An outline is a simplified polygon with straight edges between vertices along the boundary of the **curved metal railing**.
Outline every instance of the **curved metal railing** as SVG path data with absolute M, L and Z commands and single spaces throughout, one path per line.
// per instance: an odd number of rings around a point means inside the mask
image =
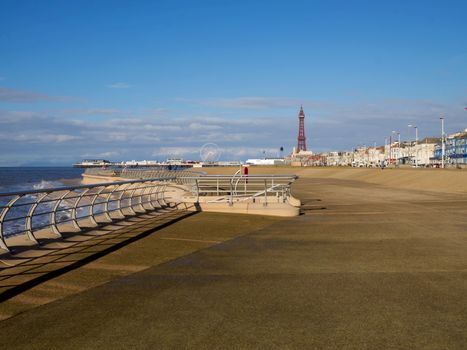
M 110 168 L 106 169 L 96 168 L 87 168 L 84 173 L 88 175 L 93 175 L 111 177 L 117 177 L 127 179 L 146 179 L 151 178 L 170 177 L 174 176 L 178 178 L 181 178 L 189 176 L 198 176 L 204 174 L 203 172 L 198 172 L 185 169 L 187 168 L 173 169 L 169 169 L 166 165 L 165 167 L 147 168 Z
M 108 223 L 127 216 L 167 207 L 168 203 L 166 193 L 166 188 L 169 182 L 175 181 L 176 177 L 160 177 L 146 179 L 65 187 L 6 193 L 0 193 L 0 248 L 7 251 L 11 250 L 9 240 L 22 234 L 33 243 L 38 244 L 38 236 L 45 231 L 55 237 L 61 237 L 62 231 L 71 229 L 80 230 L 87 227 L 95 227 L 102 223 Z
M 213 197 L 212 202 L 226 202 L 230 203 L 242 201 L 254 201 L 257 197 L 265 206 L 268 202 L 285 202 L 291 195 L 291 185 L 299 177 L 295 175 L 249 175 L 236 174 L 232 175 L 204 175 L 196 177 L 185 177 L 184 180 L 188 183 L 192 183 L 192 194 L 196 196 L 198 202 L 200 197 Z

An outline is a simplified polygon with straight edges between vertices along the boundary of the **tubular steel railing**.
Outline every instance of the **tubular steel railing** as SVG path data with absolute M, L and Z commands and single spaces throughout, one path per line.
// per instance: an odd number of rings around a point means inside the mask
M 192 184 L 192 194 L 196 196 L 198 201 L 201 196 L 206 197 L 214 197 L 210 202 L 227 202 L 231 204 L 242 201 L 254 201 L 258 198 L 266 207 L 268 202 L 286 202 L 291 195 L 291 185 L 299 177 L 295 175 L 245 175 L 238 174 L 234 175 L 204 175 L 196 177 L 184 177 L 184 182 Z
M 159 177 L 145 179 L 66 187 L 6 193 L 0 193 L 0 248 L 9 252 L 9 239 L 23 234 L 34 243 L 38 243 L 38 236 L 39 231 L 47 230 L 49 234 L 60 237 L 63 229 L 73 228 L 80 231 L 85 227 L 94 227 L 102 223 L 108 223 L 118 219 L 168 206 L 166 188 L 170 182 L 175 182 L 176 177 Z
M 85 170 L 85 174 L 89 175 L 93 175 L 109 177 L 117 177 L 127 179 L 144 179 L 153 178 L 168 177 L 174 176 L 178 178 L 189 176 L 198 176 L 205 173 L 188 170 L 184 168 L 176 169 L 171 169 L 167 167 L 157 167 L 155 168 L 110 168 L 106 169 L 96 168 L 89 168 Z

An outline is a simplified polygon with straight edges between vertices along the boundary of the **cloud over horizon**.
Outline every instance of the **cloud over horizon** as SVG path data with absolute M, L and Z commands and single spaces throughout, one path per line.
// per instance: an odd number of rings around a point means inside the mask
M 199 151 L 204 143 L 214 142 L 222 149 L 222 159 L 244 160 L 248 158 L 267 156 L 277 156 L 280 146 L 285 147 L 286 153 L 295 145 L 297 132 L 297 99 L 280 99 L 276 106 L 267 98 L 260 101 L 255 98 L 250 98 L 246 108 L 224 107 L 198 113 L 188 112 L 184 110 L 172 110 L 168 119 L 165 108 L 133 112 L 120 110 L 116 108 L 79 108 L 36 111 L 0 110 L 0 145 L 10 156 L 0 158 L 0 165 L 14 165 L 12 159 L 19 158 L 26 165 L 29 161 L 47 163 L 47 157 L 70 164 L 83 158 L 111 158 L 116 161 L 122 160 L 163 159 L 174 156 L 192 159 L 199 159 Z M 403 139 L 414 137 L 407 128 L 407 124 L 415 124 L 419 127 L 420 137 L 439 135 L 439 115 L 445 114 L 447 131 L 452 132 L 466 128 L 464 107 L 431 101 L 410 99 L 388 100 L 348 103 L 316 102 L 314 107 L 305 104 L 307 142 L 310 149 L 316 152 L 331 150 L 349 150 L 360 144 L 384 144 L 384 138 L 394 130 L 400 131 Z M 264 106 L 260 108 L 250 108 L 251 104 Z
M 68 102 L 74 99 L 73 98 L 64 96 L 54 96 L 42 93 L 25 90 L 21 90 L 3 87 L 0 87 L 0 102 L 26 103 L 45 102 Z
M 107 87 L 115 89 L 127 89 L 131 87 L 131 85 L 125 82 L 114 82 L 116 83 L 108 84 Z
M 230 109 L 268 109 L 299 108 L 301 104 L 310 107 L 322 107 L 327 106 L 325 102 L 306 99 L 275 97 L 260 97 L 254 96 L 252 97 L 222 98 L 200 99 L 178 99 L 181 101 L 200 105 L 210 107 Z

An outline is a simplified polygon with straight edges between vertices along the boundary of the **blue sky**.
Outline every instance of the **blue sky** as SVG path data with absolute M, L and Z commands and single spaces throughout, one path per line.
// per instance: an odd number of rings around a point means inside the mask
M 439 116 L 444 115 L 448 132 L 467 129 L 467 2 L 451 0 L 437 1 L 358 1 L 354 0 L 300 1 L 230 1 L 226 0 L 192 1 L 42 1 L 0 0 L 0 166 L 40 164 L 67 165 L 82 158 L 135 159 L 164 159 L 173 155 L 197 160 L 203 143 L 214 142 L 222 149 L 224 159 L 243 159 L 262 156 L 264 150 L 272 157 L 282 145 L 288 151 L 295 145 L 300 104 L 305 108 L 308 145 L 313 151 L 344 150 L 363 145 L 382 144 L 392 130 L 400 131 L 403 138 L 412 137 L 406 125 L 417 124 L 421 136 L 436 136 L 440 133 Z

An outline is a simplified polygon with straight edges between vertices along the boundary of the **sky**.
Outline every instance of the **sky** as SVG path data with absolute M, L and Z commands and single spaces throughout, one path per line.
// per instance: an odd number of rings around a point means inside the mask
M 202 146 L 207 143 L 216 143 L 222 152 L 221 159 L 230 160 L 277 156 L 281 146 L 289 153 L 297 142 L 299 108 L 303 104 L 308 148 L 315 152 L 352 149 L 362 145 L 382 144 L 396 130 L 404 140 L 416 137 L 409 124 L 418 126 L 419 138 L 440 135 L 440 117 L 445 116 L 446 132 L 451 133 L 467 129 L 467 1 L 463 0 L 366 0 L 234 0 L 42 1 L 0 0 L 0 166 L 43 165 L 69 165 L 84 158 L 102 158 L 114 161 L 170 158 L 199 159 Z

